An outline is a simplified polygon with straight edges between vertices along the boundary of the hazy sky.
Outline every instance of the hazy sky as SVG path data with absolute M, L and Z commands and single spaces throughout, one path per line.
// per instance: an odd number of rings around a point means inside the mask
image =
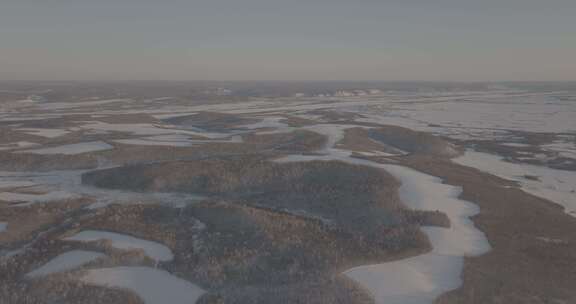
M 576 80 L 576 0 L 151 0 L 0 0 L 0 80 L 30 79 L 73 80 L 449 80 Z

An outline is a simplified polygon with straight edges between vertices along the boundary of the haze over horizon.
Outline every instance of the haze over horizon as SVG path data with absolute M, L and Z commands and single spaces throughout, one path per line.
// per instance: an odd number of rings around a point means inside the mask
M 0 6 L 0 80 L 281 80 L 470 81 L 576 81 L 576 18 L 576 2 L 567 0 L 491 0 L 470 2 L 451 0 L 426 1 L 422 0 L 370 0 L 350 1 L 336 0 L 286 1 L 264 0 L 177 0 L 157 1 L 145 0 L 89 1 L 49 0 L 6 0 Z

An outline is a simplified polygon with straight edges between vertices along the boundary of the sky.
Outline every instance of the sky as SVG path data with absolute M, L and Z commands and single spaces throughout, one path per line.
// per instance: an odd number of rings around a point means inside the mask
M 254 0 L 0 0 L 0 80 L 304 80 L 461 81 L 576 81 L 576 0 Z

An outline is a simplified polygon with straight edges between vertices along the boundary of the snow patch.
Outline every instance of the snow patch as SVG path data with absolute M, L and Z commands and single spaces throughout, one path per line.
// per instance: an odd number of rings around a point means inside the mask
M 166 271 L 147 267 L 113 267 L 115 268 L 92 269 L 87 271 L 85 275 L 79 279 L 83 282 L 90 284 L 115 288 L 129 289 L 137 295 L 147 304 L 163 304 L 167 303 L 176 304 L 193 304 L 206 292 L 192 283 L 175 276 Z
M 0 201 L 10 202 L 15 203 L 20 203 L 14 206 L 21 207 L 28 206 L 37 203 L 63 200 L 76 198 L 77 196 L 71 193 L 64 191 L 55 191 L 42 194 L 30 194 L 26 193 L 6 192 L 0 192 Z
M 69 131 L 62 129 L 58 129 L 38 128 L 19 128 L 21 129 L 16 129 L 16 131 L 20 131 L 27 134 L 39 136 L 49 138 L 54 138 L 62 136 L 70 133 Z
M 96 141 L 94 142 L 89 142 L 79 143 L 39 149 L 18 151 L 17 153 L 23 153 L 44 154 L 48 155 L 52 154 L 56 154 L 73 155 L 91 152 L 103 151 L 113 149 L 113 146 L 101 141 Z
M 282 117 L 263 117 L 262 120 L 256 123 L 242 125 L 241 127 L 244 129 L 249 129 L 251 130 L 264 128 L 281 129 L 289 127 L 287 124 L 280 122 L 286 118 Z
M 188 136 L 177 134 L 170 135 L 163 135 L 132 139 L 128 139 L 114 140 L 114 142 L 122 144 L 131 145 L 156 146 L 183 147 L 190 147 L 203 144 L 212 143 L 241 143 L 242 141 L 241 136 L 232 136 L 228 139 L 222 139 L 200 140 L 190 139 L 190 137 Z
M 104 240 L 110 240 L 112 247 L 125 250 L 142 249 L 146 255 L 153 259 L 160 261 L 169 261 L 173 259 L 173 255 L 171 250 L 163 244 L 117 233 L 100 231 L 87 230 L 79 233 L 73 236 L 65 238 L 64 240 L 86 242 Z
M 6 189 L 15 188 L 28 187 L 36 185 L 34 182 L 28 181 L 9 181 L 11 180 L 6 181 L 0 180 L 0 189 Z
M 106 256 L 101 253 L 88 251 L 78 250 L 74 250 L 59 255 L 45 264 L 39 268 L 30 272 L 25 276 L 32 277 L 36 277 L 48 275 L 53 273 L 66 271 L 71 270 L 86 264 L 101 257 Z

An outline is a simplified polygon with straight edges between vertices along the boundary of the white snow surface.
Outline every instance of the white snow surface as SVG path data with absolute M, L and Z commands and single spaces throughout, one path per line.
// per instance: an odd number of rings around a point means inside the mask
M 190 139 L 190 136 L 179 134 L 173 134 L 169 135 L 160 135 L 140 138 L 126 139 L 114 140 L 114 142 L 122 144 L 132 145 L 155 146 L 185 147 L 189 147 L 209 143 L 242 143 L 242 139 L 241 136 L 232 136 L 228 139 L 214 139 L 206 140 Z
M 93 198 L 97 201 L 92 205 L 95 208 L 106 206 L 112 203 L 127 204 L 162 204 L 177 207 L 182 207 L 190 203 L 205 199 L 205 197 L 192 194 L 163 192 L 144 193 L 120 190 L 104 189 L 83 185 L 81 182 L 81 177 L 85 170 L 70 170 L 68 171 L 53 171 L 48 173 L 38 172 L 0 172 L 0 200 L 4 200 L 12 202 L 25 202 L 25 204 L 19 204 L 13 206 L 26 206 L 35 203 L 46 201 L 83 197 Z M 25 190 L 34 190 L 35 193 L 45 193 L 43 194 L 18 193 L 22 189 L 13 189 L 21 187 L 29 187 L 34 186 L 33 188 L 26 188 Z
M 34 103 L 32 106 L 41 111 L 72 110 L 78 108 L 83 108 L 98 107 L 114 103 L 129 103 L 134 100 L 128 99 L 111 99 L 101 100 L 97 100 L 86 101 L 66 102 L 54 102 L 38 103 Z
M 113 247 L 126 250 L 142 249 L 146 255 L 153 259 L 160 261 L 169 261 L 173 259 L 172 251 L 166 246 L 159 243 L 138 238 L 123 234 L 110 232 L 89 230 L 85 230 L 73 236 L 65 238 L 64 240 L 88 242 L 102 240 L 110 240 Z
M 39 136 L 49 138 L 54 138 L 62 136 L 70 133 L 68 130 L 62 129 L 37 128 L 19 128 L 21 129 L 16 129 L 16 131 L 20 131 L 27 134 Z
M 242 125 L 241 127 L 244 129 L 251 129 L 249 130 L 264 128 L 269 128 L 280 129 L 290 127 L 286 124 L 280 121 L 286 119 L 283 117 L 279 117 L 273 116 L 271 117 L 267 117 L 261 118 L 261 121 L 255 123 Z
M 510 130 L 538 132 L 576 132 L 576 104 L 558 101 L 554 97 L 555 92 L 547 93 L 525 93 L 487 92 L 478 94 L 464 94 L 459 97 L 443 97 L 423 98 L 419 101 L 407 99 L 403 100 L 377 104 L 368 104 L 358 107 L 356 111 L 369 117 L 358 121 L 363 121 L 396 125 L 424 131 L 431 131 L 456 138 L 469 139 L 494 139 Z
M 195 144 L 188 140 L 174 141 L 154 140 L 150 138 L 136 138 L 134 139 L 128 139 L 114 140 L 115 143 L 123 144 L 127 145 L 150 146 L 158 146 L 179 147 L 190 147 Z
M 39 144 L 30 142 L 22 141 L 13 143 L 5 144 L 0 144 L 0 151 L 12 150 L 25 148 L 29 148 L 37 146 L 39 146 Z
M 40 148 L 42 149 L 24 150 L 18 151 L 18 153 L 48 154 L 56 154 L 73 155 L 91 152 L 103 151 L 113 149 L 113 146 L 101 141 L 96 141 L 92 142 L 87 142 L 72 144 L 63 145 L 54 147 Z
M 510 142 L 508 143 L 502 143 L 501 145 L 512 147 L 517 147 L 521 148 L 525 147 L 529 147 L 532 145 L 521 143 Z
M 66 252 L 57 256 L 42 266 L 28 273 L 26 276 L 31 277 L 36 277 L 43 276 L 58 272 L 62 272 L 74 269 L 81 266 L 86 264 L 98 258 L 105 256 L 104 254 L 96 252 L 80 250 L 74 250 L 72 251 Z
M 539 147 L 546 149 L 545 150 L 554 152 L 558 153 L 558 155 L 562 157 L 571 158 L 576 160 L 576 142 L 571 142 L 573 143 L 561 141 L 555 141 L 554 143 L 543 145 Z
M 77 196 L 73 194 L 66 191 L 53 191 L 43 194 L 30 194 L 26 193 L 6 192 L 0 192 L 0 201 L 13 202 L 22 204 L 15 205 L 20 207 L 27 206 L 37 203 L 63 200 L 76 198 Z
M 141 136 L 170 135 L 176 134 L 203 137 L 209 139 L 220 139 L 230 137 L 230 134 L 209 132 L 195 128 L 194 130 L 188 129 L 183 129 L 177 126 L 159 125 L 143 123 L 123 124 L 113 124 L 96 121 L 94 122 L 87 122 L 80 127 L 85 130 L 115 132 L 122 132 L 131 133 L 132 135 Z
M 30 181 L 11 181 L 9 180 L 5 181 L 0 179 L 0 189 L 14 188 L 27 187 L 33 186 L 36 185 L 36 184 Z
M 179 278 L 166 271 L 147 267 L 113 267 L 115 268 L 92 269 L 87 271 L 85 275 L 81 277 L 81 281 L 90 284 L 109 287 L 126 289 L 130 290 L 140 297 L 147 304 L 193 304 L 206 292 L 191 282 Z
M 518 182 L 524 191 L 534 195 L 551 201 L 563 206 L 566 213 L 576 217 L 576 172 L 554 169 L 542 166 L 508 162 L 499 156 L 486 153 L 468 150 L 465 154 L 457 158 L 453 159 L 453 161 L 462 165 L 472 167 L 477 169 L 500 177 L 506 179 Z M 524 176 L 535 176 L 539 180 L 532 180 Z

